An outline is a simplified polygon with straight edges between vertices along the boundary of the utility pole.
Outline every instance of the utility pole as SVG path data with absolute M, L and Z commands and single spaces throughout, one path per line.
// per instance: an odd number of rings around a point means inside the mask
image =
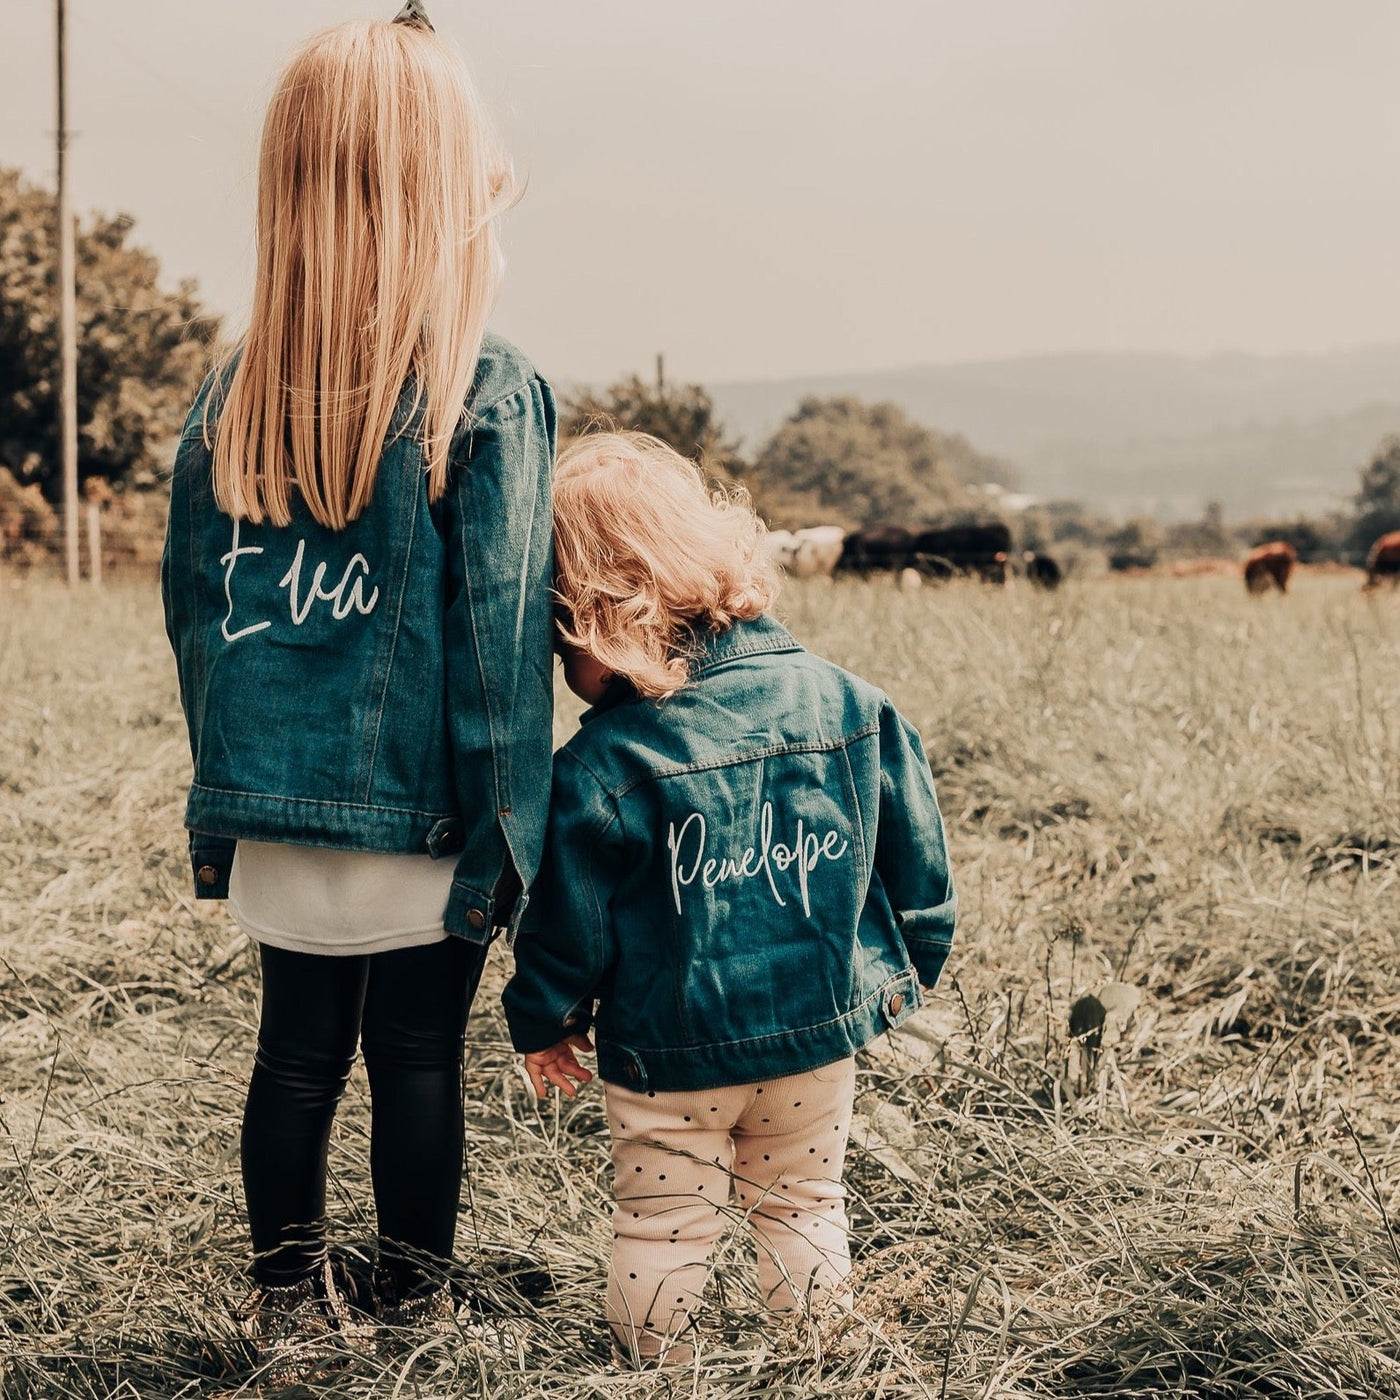
M 67 181 L 67 153 L 69 137 L 66 100 L 66 0 L 56 0 L 57 46 L 57 201 L 59 232 L 59 327 L 60 349 L 59 435 L 63 485 L 65 546 L 68 584 L 74 587 L 80 580 L 77 463 L 77 404 L 75 262 L 75 234 Z
M 656 383 L 658 396 L 664 394 L 665 387 L 664 364 L 664 355 L 658 351 L 656 358 Z

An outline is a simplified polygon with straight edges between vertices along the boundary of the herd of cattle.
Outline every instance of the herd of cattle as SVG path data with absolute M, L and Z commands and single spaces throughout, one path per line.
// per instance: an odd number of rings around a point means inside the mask
M 805 578 L 846 574 L 866 577 L 879 572 L 897 575 L 904 586 L 916 586 L 927 579 L 967 577 L 998 585 L 1005 584 L 1012 570 L 1012 540 L 1008 526 L 998 523 L 919 529 L 887 524 L 847 532 L 836 526 L 820 526 L 792 531 L 768 531 L 764 542 L 771 558 L 791 576 Z M 1298 559 L 1294 547 L 1282 540 L 1255 547 L 1244 563 L 1244 579 L 1250 594 L 1285 591 Z M 1400 531 L 1391 531 L 1377 539 L 1367 558 L 1365 589 L 1372 590 L 1385 581 L 1400 586 Z M 1048 590 L 1058 586 L 1064 574 L 1058 562 L 1049 554 L 1025 552 L 1019 564 L 1027 580 Z
M 1008 526 L 998 523 L 912 530 L 893 524 L 878 525 L 850 532 L 828 525 L 794 531 L 775 530 L 764 538 L 771 557 L 791 575 L 803 578 L 844 574 L 863 576 L 879 573 L 897 574 L 906 585 L 915 585 L 925 579 L 968 577 L 995 584 L 1005 584 L 1011 570 L 1011 535 Z M 1055 588 L 1062 579 L 1062 569 L 1050 555 L 1029 553 L 1023 556 L 1025 576 L 1041 587 Z

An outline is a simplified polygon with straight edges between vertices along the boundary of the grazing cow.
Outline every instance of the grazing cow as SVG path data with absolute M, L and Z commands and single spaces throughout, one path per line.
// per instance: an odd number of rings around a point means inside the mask
M 787 565 L 789 573 L 795 577 L 806 578 L 832 575 L 842 555 L 846 532 L 839 526 L 818 526 L 801 529 L 795 532 L 791 561 Z
M 1048 554 L 1028 551 L 1023 555 L 1027 579 L 1033 584 L 1048 591 L 1058 588 L 1063 579 L 1063 571 L 1058 561 Z
M 876 571 L 899 571 L 911 565 L 913 534 L 902 526 L 884 524 L 860 529 L 846 536 L 837 566 L 837 572 L 850 572 L 863 575 Z
M 1243 575 L 1248 592 L 1253 595 L 1260 595 L 1274 588 L 1286 594 L 1288 582 L 1297 560 L 1296 551 L 1292 545 L 1284 541 L 1273 541 L 1256 546 L 1248 556 L 1244 564 Z
M 1367 574 L 1364 589 L 1370 591 L 1378 587 L 1384 578 L 1393 587 L 1400 586 L 1400 529 L 1381 535 L 1374 543 L 1368 555 L 1366 566 Z
M 1004 584 L 1007 576 L 1007 564 L 1011 541 L 1010 530 L 1003 522 L 988 524 L 947 527 L 920 531 L 913 540 L 911 564 L 929 577 L 946 578 L 962 575 L 975 576 L 988 583 Z

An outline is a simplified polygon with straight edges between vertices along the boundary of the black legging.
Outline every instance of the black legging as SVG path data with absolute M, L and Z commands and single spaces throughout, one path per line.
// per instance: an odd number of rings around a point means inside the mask
M 464 1128 L 461 1080 L 465 1025 L 487 950 L 453 936 L 438 944 L 368 955 L 334 956 L 292 952 L 261 944 L 263 996 L 258 1046 L 243 1122 L 241 1160 L 257 1282 L 271 1286 L 299 1281 L 324 1260 L 327 1153 L 334 1114 L 360 1041 L 372 1091 L 371 1167 L 382 1262 L 401 1294 L 430 1276 L 430 1261 L 446 1262 L 452 1254 L 463 1162 Z

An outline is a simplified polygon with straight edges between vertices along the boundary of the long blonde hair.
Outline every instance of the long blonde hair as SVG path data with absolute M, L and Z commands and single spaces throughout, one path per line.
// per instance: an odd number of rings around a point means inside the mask
M 698 467 L 658 439 L 638 432 L 598 433 L 582 435 L 559 455 L 554 480 L 555 589 L 560 605 L 558 629 L 562 641 L 591 655 L 609 671 L 628 680 L 643 696 L 666 697 L 687 684 L 696 632 L 723 630 L 735 621 L 755 618 L 771 604 L 779 587 L 776 572 L 761 544 L 765 529 L 742 491 L 707 487 Z
M 340 530 L 370 502 L 385 440 L 403 384 L 415 379 L 431 498 L 445 490 L 450 443 L 460 423 L 502 271 L 495 220 L 516 192 L 512 174 L 483 118 L 464 62 L 444 40 L 415 25 L 355 20 L 315 35 L 293 58 L 281 76 L 265 119 L 259 167 L 256 283 L 250 324 L 213 433 L 213 481 L 218 506 L 234 517 L 286 526 L 294 489 L 319 523 Z

